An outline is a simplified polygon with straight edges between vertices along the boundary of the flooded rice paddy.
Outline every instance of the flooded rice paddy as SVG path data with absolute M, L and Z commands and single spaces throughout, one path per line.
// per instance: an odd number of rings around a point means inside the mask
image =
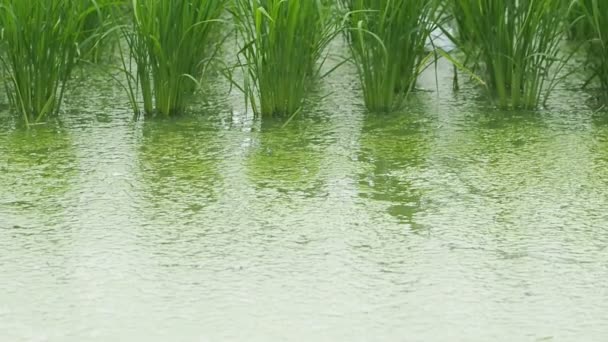
M 61 121 L 27 129 L 15 128 L 6 108 L 0 116 L 0 341 L 588 341 L 608 341 L 608 118 L 585 106 L 586 94 L 566 88 L 558 89 L 545 110 L 534 112 L 498 112 L 480 101 L 476 89 L 451 90 L 451 68 L 440 63 L 438 89 L 430 69 L 406 108 L 394 114 L 377 115 L 365 113 L 353 70 L 347 66 L 321 83 L 319 92 L 331 95 L 311 100 L 302 114 L 282 129 L 283 122 L 261 121 L 246 114 L 239 94 L 226 95 L 226 81 L 213 81 L 209 100 L 194 107 L 192 115 L 172 120 L 133 120 L 125 96 L 105 76 L 81 81 L 68 98 Z

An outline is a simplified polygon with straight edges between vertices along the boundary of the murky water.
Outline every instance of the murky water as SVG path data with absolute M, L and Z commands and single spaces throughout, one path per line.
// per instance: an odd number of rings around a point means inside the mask
M 173 120 L 132 121 L 124 96 L 110 81 L 89 80 L 72 91 L 63 121 L 27 130 L 13 128 L 13 121 L 2 115 L 0 134 L 0 341 L 577 341 L 608 341 L 608 119 L 585 108 L 585 95 L 568 89 L 558 90 L 546 110 L 534 113 L 497 112 L 480 103 L 474 89 L 452 93 L 449 67 L 440 64 L 439 90 L 435 88 L 432 69 L 420 82 L 428 91 L 416 93 L 404 111 L 389 115 L 368 115 L 362 110 L 354 76 L 348 66 L 322 82 L 321 91 L 333 95 L 309 105 L 304 114 L 282 130 L 280 122 L 258 122 L 244 113 L 239 95 L 226 96 L 221 85 L 192 117 Z

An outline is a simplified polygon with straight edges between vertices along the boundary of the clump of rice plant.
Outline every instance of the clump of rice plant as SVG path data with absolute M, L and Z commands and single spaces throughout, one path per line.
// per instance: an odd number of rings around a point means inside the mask
M 552 87 L 556 72 L 555 67 L 562 62 L 559 57 L 559 49 L 563 34 L 566 9 L 563 0 L 497 0 L 489 1 L 467 0 L 448 0 L 448 4 L 457 24 L 458 34 L 451 37 L 466 57 L 467 67 L 475 73 L 480 73 L 486 85 L 501 108 L 513 108 L 532 109 L 538 106 L 542 98 Z
M 602 93 L 602 102 L 608 102 L 608 1 L 600 0 L 578 0 L 578 9 L 584 13 L 584 20 L 591 29 L 589 36 L 588 47 L 588 63 L 592 71 L 592 79 L 597 79 L 600 85 Z
M 143 100 L 143 112 L 147 115 L 173 116 L 184 112 L 189 99 L 197 88 L 199 81 L 217 49 L 214 45 L 214 31 L 220 22 L 219 18 L 223 10 L 225 0 L 195 0 L 185 1 L 163 0 L 133 0 L 129 10 L 133 23 L 131 27 L 123 26 L 122 31 L 130 52 L 122 57 L 123 65 L 127 78 L 127 87 L 135 113 L 141 112 L 138 100 L 140 93 Z
M 431 56 L 425 50 L 425 44 L 434 26 L 433 19 L 436 1 L 422 0 L 340 0 L 349 12 L 347 29 L 348 41 L 361 83 L 366 107 L 371 111 L 382 112 L 390 111 L 399 106 L 415 85 L 417 78 L 428 60 L 425 56 Z
M 250 103 L 256 115 L 269 116 L 291 116 L 299 111 L 318 74 L 320 62 L 324 49 L 337 32 L 333 24 L 331 8 L 320 0 L 234 0 L 232 11 L 236 23 L 240 41 L 239 65 L 243 67 L 245 78 L 244 84 L 237 86 L 244 92 L 247 103 Z
M 6 81 L 5 86 L 11 106 L 22 115 L 26 125 L 42 122 L 48 116 L 57 114 L 60 108 L 70 74 L 77 63 L 79 50 L 78 42 L 83 32 L 84 18 L 89 10 L 88 4 L 83 1 L 64 1 L 30 0 L 26 1 L 0 0 L 0 17 L 2 50 L 1 54 L 2 68 Z

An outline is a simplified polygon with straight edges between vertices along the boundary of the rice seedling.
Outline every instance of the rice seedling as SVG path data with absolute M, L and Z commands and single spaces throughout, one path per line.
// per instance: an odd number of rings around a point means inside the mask
M 47 116 L 58 114 L 70 75 L 77 62 L 79 49 L 77 43 L 83 32 L 84 18 L 91 10 L 84 1 L 59 1 L 37 0 L 24 1 L 0 0 L 0 16 L 2 52 L 1 56 L 2 70 L 7 81 L 5 85 L 10 104 L 23 118 L 26 125 L 42 122 Z
M 423 69 L 431 55 L 425 52 L 425 44 L 434 26 L 433 17 L 436 6 L 436 1 L 423 0 L 340 0 L 348 12 L 348 26 L 346 30 L 348 41 L 354 62 L 357 68 L 367 109 L 376 112 L 387 112 L 399 106 L 414 87 L 418 76 Z
M 324 49 L 337 32 L 330 7 L 321 0 L 234 0 L 231 11 L 234 17 L 239 35 L 239 64 L 243 69 L 245 82 L 241 85 L 232 82 L 245 93 L 246 102 L 251 105 L 255 114 L 265 116 L 292 116 L 298 112 L 314 82 L 317 79 Z
M 587 44 L 588 48 L 588 63 L 592 72 L 592 77 L 589 81 L 595 79 L 599 82 L 602 94 L 601 97 L 602 102 L 608 102 L 608 2 L 601 0 L 577 0 L 578 9 L 584 13 L 584 20 L 591 29 L 590 38 Z
M 220 22 L 219 18 L 223 10 L 225 0 L 200 0 L 184 1 L 162 0 L 133 0 L 130 12 L 133 26 L 122 26 L 122 32 L 128 46 L 127 56 L 121 51 L 123 67 L 127 77 L 127 87 L 134 111 L 140 113 L 138 98 L 140 93 L 143 100 L 143 112 L 147 115 L 173 116 L 184 113 L 189 97 L 193 95 L 206 68 L 214 56 L 217 46 L 214 47 L 213 32 Z
M 464 64 L 475 73 L 479 73 L 500 108 L 512 108 L 533 109 L 539 105 L 542 98 L 546 98 L 553 85 L 558 68 L 563 65 L 564 59 L 559 57 L 560 44 L 563 36 L 566 9 L 563 0 L 494 0 L 490 1 L 466 0 L 450 0 L 446 3 L 454 16 L 458 32 L 450 37 L 466 56 Z M 448 35 L 449 30 L 443 29 Z

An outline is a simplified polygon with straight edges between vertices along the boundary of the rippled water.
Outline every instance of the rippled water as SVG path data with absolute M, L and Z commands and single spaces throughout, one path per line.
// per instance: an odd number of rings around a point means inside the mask
M 452 93 L 449 67 L 440 64 L 440 88 L 436 89 L 432 69 L 420 82 L 427 89 L 412 96 L 409 107 L 392 115 L 372 115 L 364 113 L 352 70 L 347 67 L 323 81 L 320 92 L 333 94 L 321 101 L 311 101 L 304 113 L 283 129 L 280 122 L 260 122 L 245 114 L 240 95 L 226 96 L 223 82 L 213 89 L 210 102 L 201 104 L 191 117 L 172 120 L 132 120 L 124 96 L 110 81 L 91 79 L 76 87 L 66 104 L 63 122 L 22 130 L 3 113 L 0 134 L 0 341 L 606 341 L 608 335 L 608 119 L 585 108 L 585 95 L 568 89 L 558 90 L 545 111 L 510 113 L 493 110 L 479 102 L 474 88 Z

